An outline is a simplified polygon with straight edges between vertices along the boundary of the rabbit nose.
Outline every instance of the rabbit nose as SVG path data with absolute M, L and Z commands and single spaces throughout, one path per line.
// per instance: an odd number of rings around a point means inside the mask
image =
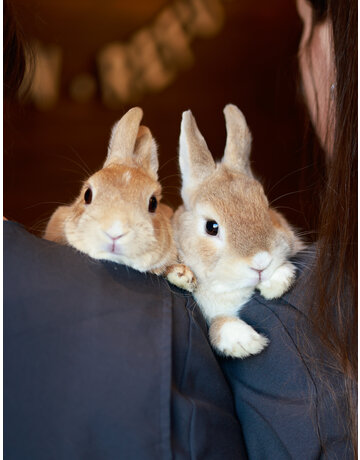
M 270 265 L 272 261 L 272 257 L 271 256 L 268 252 L 264 251 L 265 252 L 260 252 L 255 255 L 252 259 L 250 266 L 251 269 L 257 271 L 259 274 L 260 277 L 262 271 L 263 271 Z
M 259 276 L 260 276 L 263 271 L 263 270 L 256 269 L 256 268 L 251 267 L 250 266 L 251 270 L 258 272 Z
M 257 272 L 258 276 L 259 282 L 261 282 L 261 275 L 263 271 L 264 270 L 260 270 L 250 267 L 250 269 Z
M 105 233 L 108 237 L 114 241 L 118 240 L 119 239 L 123 236 L 124 236 L 123 234 L 115 236 L 110 235 L 109 233 L 105 232 Z
M 122 224 L 118 221 L 116 221 L 109 227 L 105 229 L 103 229 L 104 233 L 112 240 L 115 242 L 123 236 L 124 236 L 126 232 L 125 232 Z
M 105 235 L 106 235 L 112 240 L 114 241 L 112 242 L 116 242 L 119 239 L 125 235 L 125 233 L 120 234 L 116 234 L 108 232 L 109 231 L 104 231 Z
M 264 270 L 265 269 L 261 269 L 261 270 L 251 267 L 250 268 L 250 269 L 257 272 L 258 276 L 258 281 L 261 282 L 262 280 L 261 275 Z

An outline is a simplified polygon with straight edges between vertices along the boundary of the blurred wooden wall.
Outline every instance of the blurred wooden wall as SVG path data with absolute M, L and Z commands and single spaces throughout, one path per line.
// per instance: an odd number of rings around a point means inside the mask
M 221 158 L 225 144 L 225 127 L 222 110 L 228 102 L 236 103 L 245 114 L 254 137 L 252 160 L 255 171 L 262 180 L 271 200 L 277 199 L 275 205 L 298 227 L 307 228 L 307 222 L 299 206 L 299 169 L 302 165 L 301 152 L 303 129 L 296 93 L 296 53 L 301 27 L 295 11 L 295 2 L 287 0 L 224 0 L 225 22 L 219 33 L 209 38 L 195 38 L 191 45 L 194 61 L 191 67 L 180 71 L 172 84 L 160 92 L 146 94 L 136 103 L 144 109 L 144 123 L 150 127 L 159 144 L 160 162 L 160 177 L 164 186 L 164 201 L 175 207 L 180 203 L 179 192 L 180 181 L 177 162 L 177 146 L 182 111 L 190 107 L 214 157 Z M 62 67 L 60 77 L 60 98 L 53 108 L 45 111 L 39 110 L 32 105 L 13 104 L 6 107 L 4 131 L 4 212 L 7 217 L 22 223 L 34 232 L 40 232 L 45 221 L 59 203 L 68 203 L 78 192 L 81 180 L 85 178 L 84 166 L 93 173 L 104 162 L 111 126 L 132 106 L 125 104 L 114 110 L 103 105 L 98 85 L 94 97 L 86 102 L 75 102 L 68 93 L 72 79 L 81 72 L 91 73 L 98 80 L 96 55 L 106 44 L 115 40 L 126 42 L 135 31 L 150 24 L 161 10 L 172 2 L 163 0 L 119 1 L 111 0 L 13 0 L 27 37 L 37 39 L 46 44 L 56 44 L 62 49 Z

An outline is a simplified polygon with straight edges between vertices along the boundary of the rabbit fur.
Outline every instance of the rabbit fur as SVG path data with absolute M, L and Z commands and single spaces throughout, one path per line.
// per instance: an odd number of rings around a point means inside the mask
M 237 316 L 257 288 L 267 299 L 279 297 L 289 289 L 295 278 L 295 267 L 288 259 L 303 248 L 303 244 L 282 215 L 270 207 L 262 186 L 253 176 L 249 160 L 252 137 L 243 114 L 236 106 L 229 104 L 224 109 L 227 137 L 224 155 L 220 162 L 215 162 L 190 110 L 183 112 L 179 146 L 179 160 L 182 179 L 181 193 L 183 202 L 173 216 L 174 236 L 181 261 L 189 267 L 196 277 L 197 283 L 194 295 L 210 327 L 209 332 L 211 343 L 219 353 L 227 356 L 243 358 L 261 352 L 269 341 Z

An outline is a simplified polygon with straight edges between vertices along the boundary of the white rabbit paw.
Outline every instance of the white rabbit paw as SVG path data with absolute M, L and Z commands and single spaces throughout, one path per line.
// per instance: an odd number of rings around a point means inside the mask
M 260 353 L 269 343 L 268 339 L 255 331 L 252 327 L 243 321 L 237 318 L 217 318 L 211 323 L 209 333 L 211 343 L 217 351 L 226 356 L 236 358 L 243 358 Z
M 196 288 L 197 284 L 196 278 L 190 268 L 183 264 L 175 264 L 168 267 L 166 273 L 166 277 L 169 282 L 182 289 L 186 290 L 190 292 L 194 292 Z
M 273 274 L 270 279 L 262 282 L 257 285 L 257 288 L 260 292 L 262 296 L 268 299 L 272 299 L 281 297 L 284 293 L 288 291 L 295 279 L 295 267 L 289 261 L 279 267 Z

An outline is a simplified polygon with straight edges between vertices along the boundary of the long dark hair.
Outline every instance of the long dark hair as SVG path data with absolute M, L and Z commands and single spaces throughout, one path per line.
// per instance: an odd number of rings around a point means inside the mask
M 347 401 L 348 429 L 352 439 L 355 458 L 357 453 L 357 403 L 356 399 L 357 377 L 357 350 L 358 346 L 357 333 L 357 129 L 358 125 L 357 112 L 358 93 L 357 88 L 357 0 L 308 0 L 313 8 L 313 26 L 326 19 L 330 19 L 332 25 L 336 75 L 334 138 L 321 199 L 318 226 L 317 264 L 315 273 L 317 290 L 313 304 L 312 317 L 316 333 L 332 358 L 332 367 L 343 375 Z
M 11 99 L 15 97 L 24 77 L 26 68 L 26 52 L 27 46 L 12 3 L 8 0 L 4 0 L 3 5 L 3 73 L 4 95 L 5 98 Z

